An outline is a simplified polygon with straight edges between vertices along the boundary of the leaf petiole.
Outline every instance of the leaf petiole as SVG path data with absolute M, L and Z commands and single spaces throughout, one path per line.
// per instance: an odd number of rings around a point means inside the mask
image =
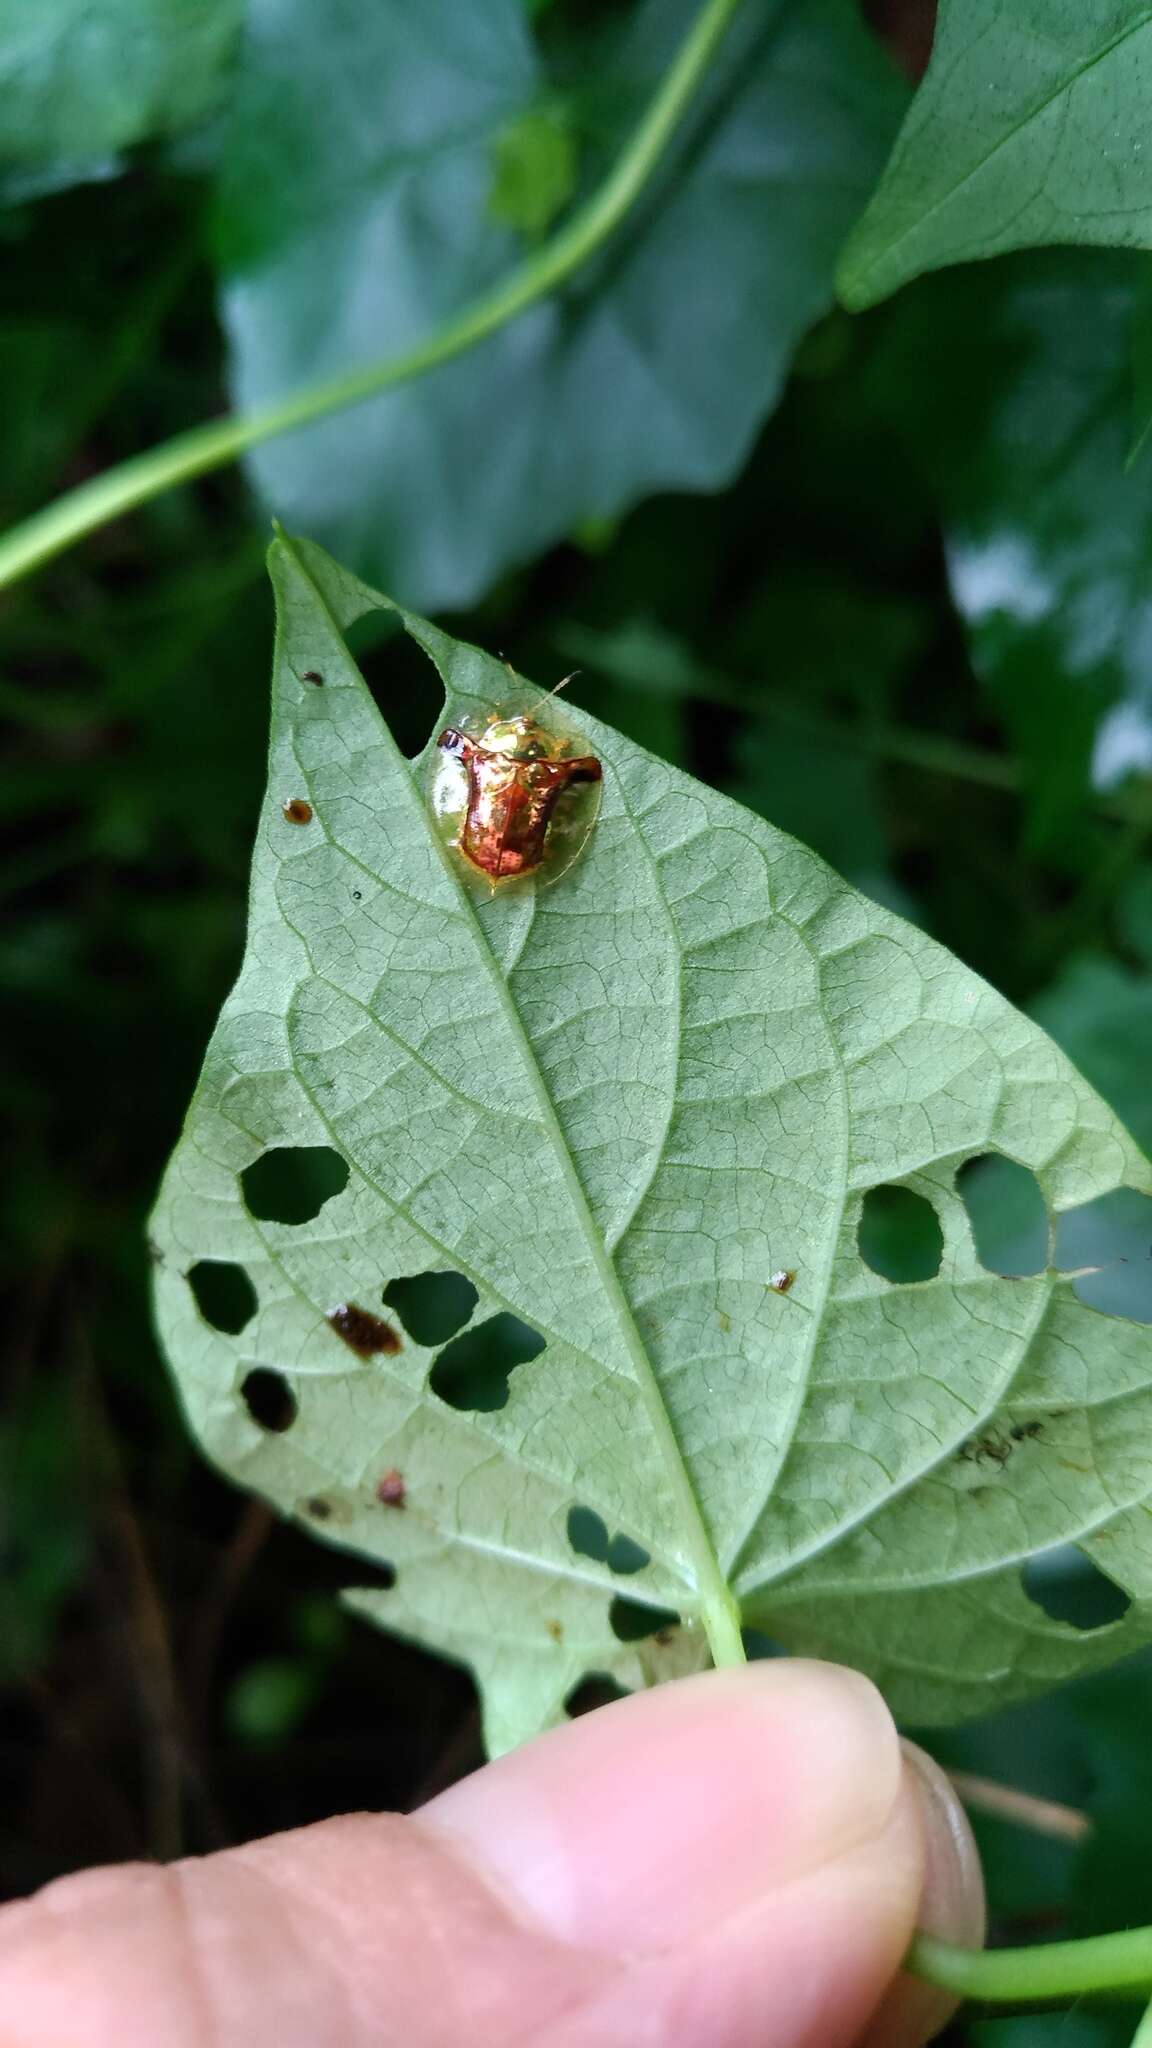
M 1014 1949 L 983 1951 L 957 1947 L 925 1934 L 915 1937 L 904 1966 L 912 1974 L 966 1999 L 991 2003 L 1070 1999 L 1095 1994 L 1125 1992 L 1147 1996 L 1152 1992 L 1152 1925 L 1102 1936 Z M 1152 2020 L 1145 2019 L 1133 2048 L 1152 2048 Z

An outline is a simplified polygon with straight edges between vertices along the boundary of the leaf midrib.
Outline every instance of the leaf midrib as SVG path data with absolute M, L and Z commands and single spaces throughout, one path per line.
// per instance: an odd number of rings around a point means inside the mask
M 564 1186 L 646 1410 L 674 1498 L 680 1510 L 688 1558 L 694 1573 L 693 1590 L 699 1598 L 699 1618 L 723 1631 L 731 1628 L 735 1604 L 705 1523 L 701 1506 L 672 1424 L 655 1371 L 637 1327 L 613 1259 L 598 1228 L 525 1027 L 497 959 L 449 851 L 430 826 L 427 809 L 409 763 L 401 755 L 384 720 L 376 708 L 330 607 L 290 541 L 283 535 L 278 540 L 338 638 L 379 727 L 381 741 L 400 768 L 399 781 L 475 935 L 476 951 L 520 1056 L 523 1071 L 539 1113 L 541 1126 L 550 1141 Z

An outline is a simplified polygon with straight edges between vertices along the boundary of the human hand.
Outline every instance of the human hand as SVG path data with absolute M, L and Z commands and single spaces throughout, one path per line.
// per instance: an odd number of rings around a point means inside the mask
M 923 1756 L 902 1752 L 886 1709 L 867 1681 L 833 1666 L 784 1660 L 682 1681 L 599 1710 L 477 1772 L 410 1817 L 353 1815 L 168 1868 L 135 1865 L 84 1872 L 0 1913 L 0 2040 L 6 2048 L 521 2048 L 915 2048 L 944 2020 L 940 1994 L 896 1974 L 915 1925 L 965 1944 L 982 1939 L 983 1898 L 975 1849 L 946 1780 Z

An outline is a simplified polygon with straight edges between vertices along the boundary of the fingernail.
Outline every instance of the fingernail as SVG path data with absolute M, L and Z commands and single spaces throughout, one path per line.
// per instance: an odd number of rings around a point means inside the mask
M 560 1938 L 619 1953 L 655 1953 L 717 1925 L 774 1889 L 847 1853 L 884 1831 L 900 1796 L 903 1769 L 898 1741 L 887 1710 L 870 1682 L 844 1669 L 800 1660 L 783 1660 L 683 1681 L 602 1709 L 495 1763 L 431 1803 L 419 1819 L 449 1837 L 523 1915 Z
M 937 1762 L 916 1744 L 905 1741 L 900 1745 L 918 1794 L 924 1830 L 925 1852 L 924 1878 L 919 1917 L 920 1930 L 962 1946 L 980 1946 L 984 1942 L 986 1917 L 985 1896 L 979 1855 L 965 1809 L 949 1777 Z
M 907 1783 L 915 1798 L 923 1841 L 923 1879 L 917 1918 L 917 1929 L 961 1946 L 980 1947 L 984 1943 L 986 1922 L 985 1894 L 978 1852 L 964 1808 L 949 1777 L 931 1757 L 913 1742 L 901 1743 Z M 935 2037 L 955 2011 L 958 2001 L 947 1993 L 904 1972 L 886 1996 L 865 2037 L 864 2048 L 918 2048 Z

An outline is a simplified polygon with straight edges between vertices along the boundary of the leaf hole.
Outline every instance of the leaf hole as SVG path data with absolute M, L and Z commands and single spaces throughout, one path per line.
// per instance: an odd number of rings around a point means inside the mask
M 627 1644 L 659 1636 L 663 1631 L 680 1626 L 680 1615 L 674 1611 L 652 1607 L 618 1594 L 612 1600 L 609 1611 L 609 1623 L 618 1640 Z
M 341 1562 L 341 1593 L 350 1595 L 360 1592 L 389 1592 L 396 1586 L 398 1575 L 396 1568 L 387 1561 L 376 1562 L 358 1554 L 352 1561 L 345 1557 Z M 354 1571 L 354 1578 L 348 1578 L 349 1571 Z
M 650 1553 L 641 1545 L 623 1533 L 618 1533 L 610 1538 L 606 1524 L 597 1512 L 581 1505 L 570 1508 L 567 1520 L 568 1539 L 575 1553 L 607 1565 L 609 1569 L 620 1575 L 631 1575 L 645 1568 L 651 1561 Z
M 880 1277 L 896 1284 L 911 1284 L 929 1281 L 939 1274 L 943 1253 L 943 1231 L 934 1207 L 925 1197 L 901 1185 L 887 1184 L 870 1189 L 864 1197 L 858 1231 L 858 1249 L 865 1264 Z
M 1152 1198 L 1130 1189 L 1117 1189 L 1057 1218 L 1054 1261 L 1059 1270 L 1076 1274 L 1073 1284 L 1077 1297 L 1087 1306 L 1110 1315 L 1141 1323 L 1152 1323 Z
M 968 1160 L 956 1173 L 956 1188 L 966 1210 L 978 1259 L 989 1272 L 1021 1278 L 1045 1271 L 1049 1254 L 1049 1220 L 1042 1189 L 1031 1170 L 999 1153 L 989 1153 Z
M 576 1718 L 627 1697 L 626 1692 L 607 1673 L 595 1672 L 586 1674 L 567 1696 L 564 1703 L 564 1711 L 571 1718 Z
M 186 1277 L 200 1315 L 209 1326 L 225 1334 L 237 1335 L 246 1327 L 256 1313 L 258 1300 L 253 1282 L 244 1268 L 231 1261 L 201 1260 L 189 1270 Z
M 396 1279 L 383 1291 L 383 1302 L 395 1313 L 408 1336 L 416 1343 L 429 1348 L 438 1347 L 454 1337 L 471 1318 L 479 1299 L 477 1289 L 462 1274 L 453 1271 L 427 1273 Z
M 444 687 L 429 657 L 413 638 L 401 629 L 394 615 L 377 609 L 356 620 L 346 635 L 346 642 L 375 703 L 399 748 L 410 759 L 422 752 L 444 707 Z
M 267 1151 L 239 1175 L 246 1207 L 255 1220 L 297 1225 L 314 1220 L 326 1201 L 343 1191 L 349 1179 L 349 1166 L 331 1147 L 277 1147 Z
M 298 1412 L 297 1399 L 286 1378 L 280 1373 L 269 1368 L 257 1367 L 248 1373 L 241 1385 L 240 1392 L 251 1419 L 262 1429 L 271 1433 L 284 1433 L 295 1422 Z
M 507 1405 L 510 1376 L 515 1367 L 533 1360 L 544 1350 L 546 1339 L 512 1313 L 503 1312 L 460 1335 L 442 1351 L 434 1364 L 429 1383 L 433 1391 L 448 1405 L 462 1412 L 493 1413 Z
M 1022 1567 L 1021 1580 L 1026 1596 L 1050 1618 L 1087 1633 L 1111 1625 L 1122 1619 L 1131 1606 L 1131 1598 L 1092 1559 L 1073 1546 L 1064 1546 L 1029 1558 Z

